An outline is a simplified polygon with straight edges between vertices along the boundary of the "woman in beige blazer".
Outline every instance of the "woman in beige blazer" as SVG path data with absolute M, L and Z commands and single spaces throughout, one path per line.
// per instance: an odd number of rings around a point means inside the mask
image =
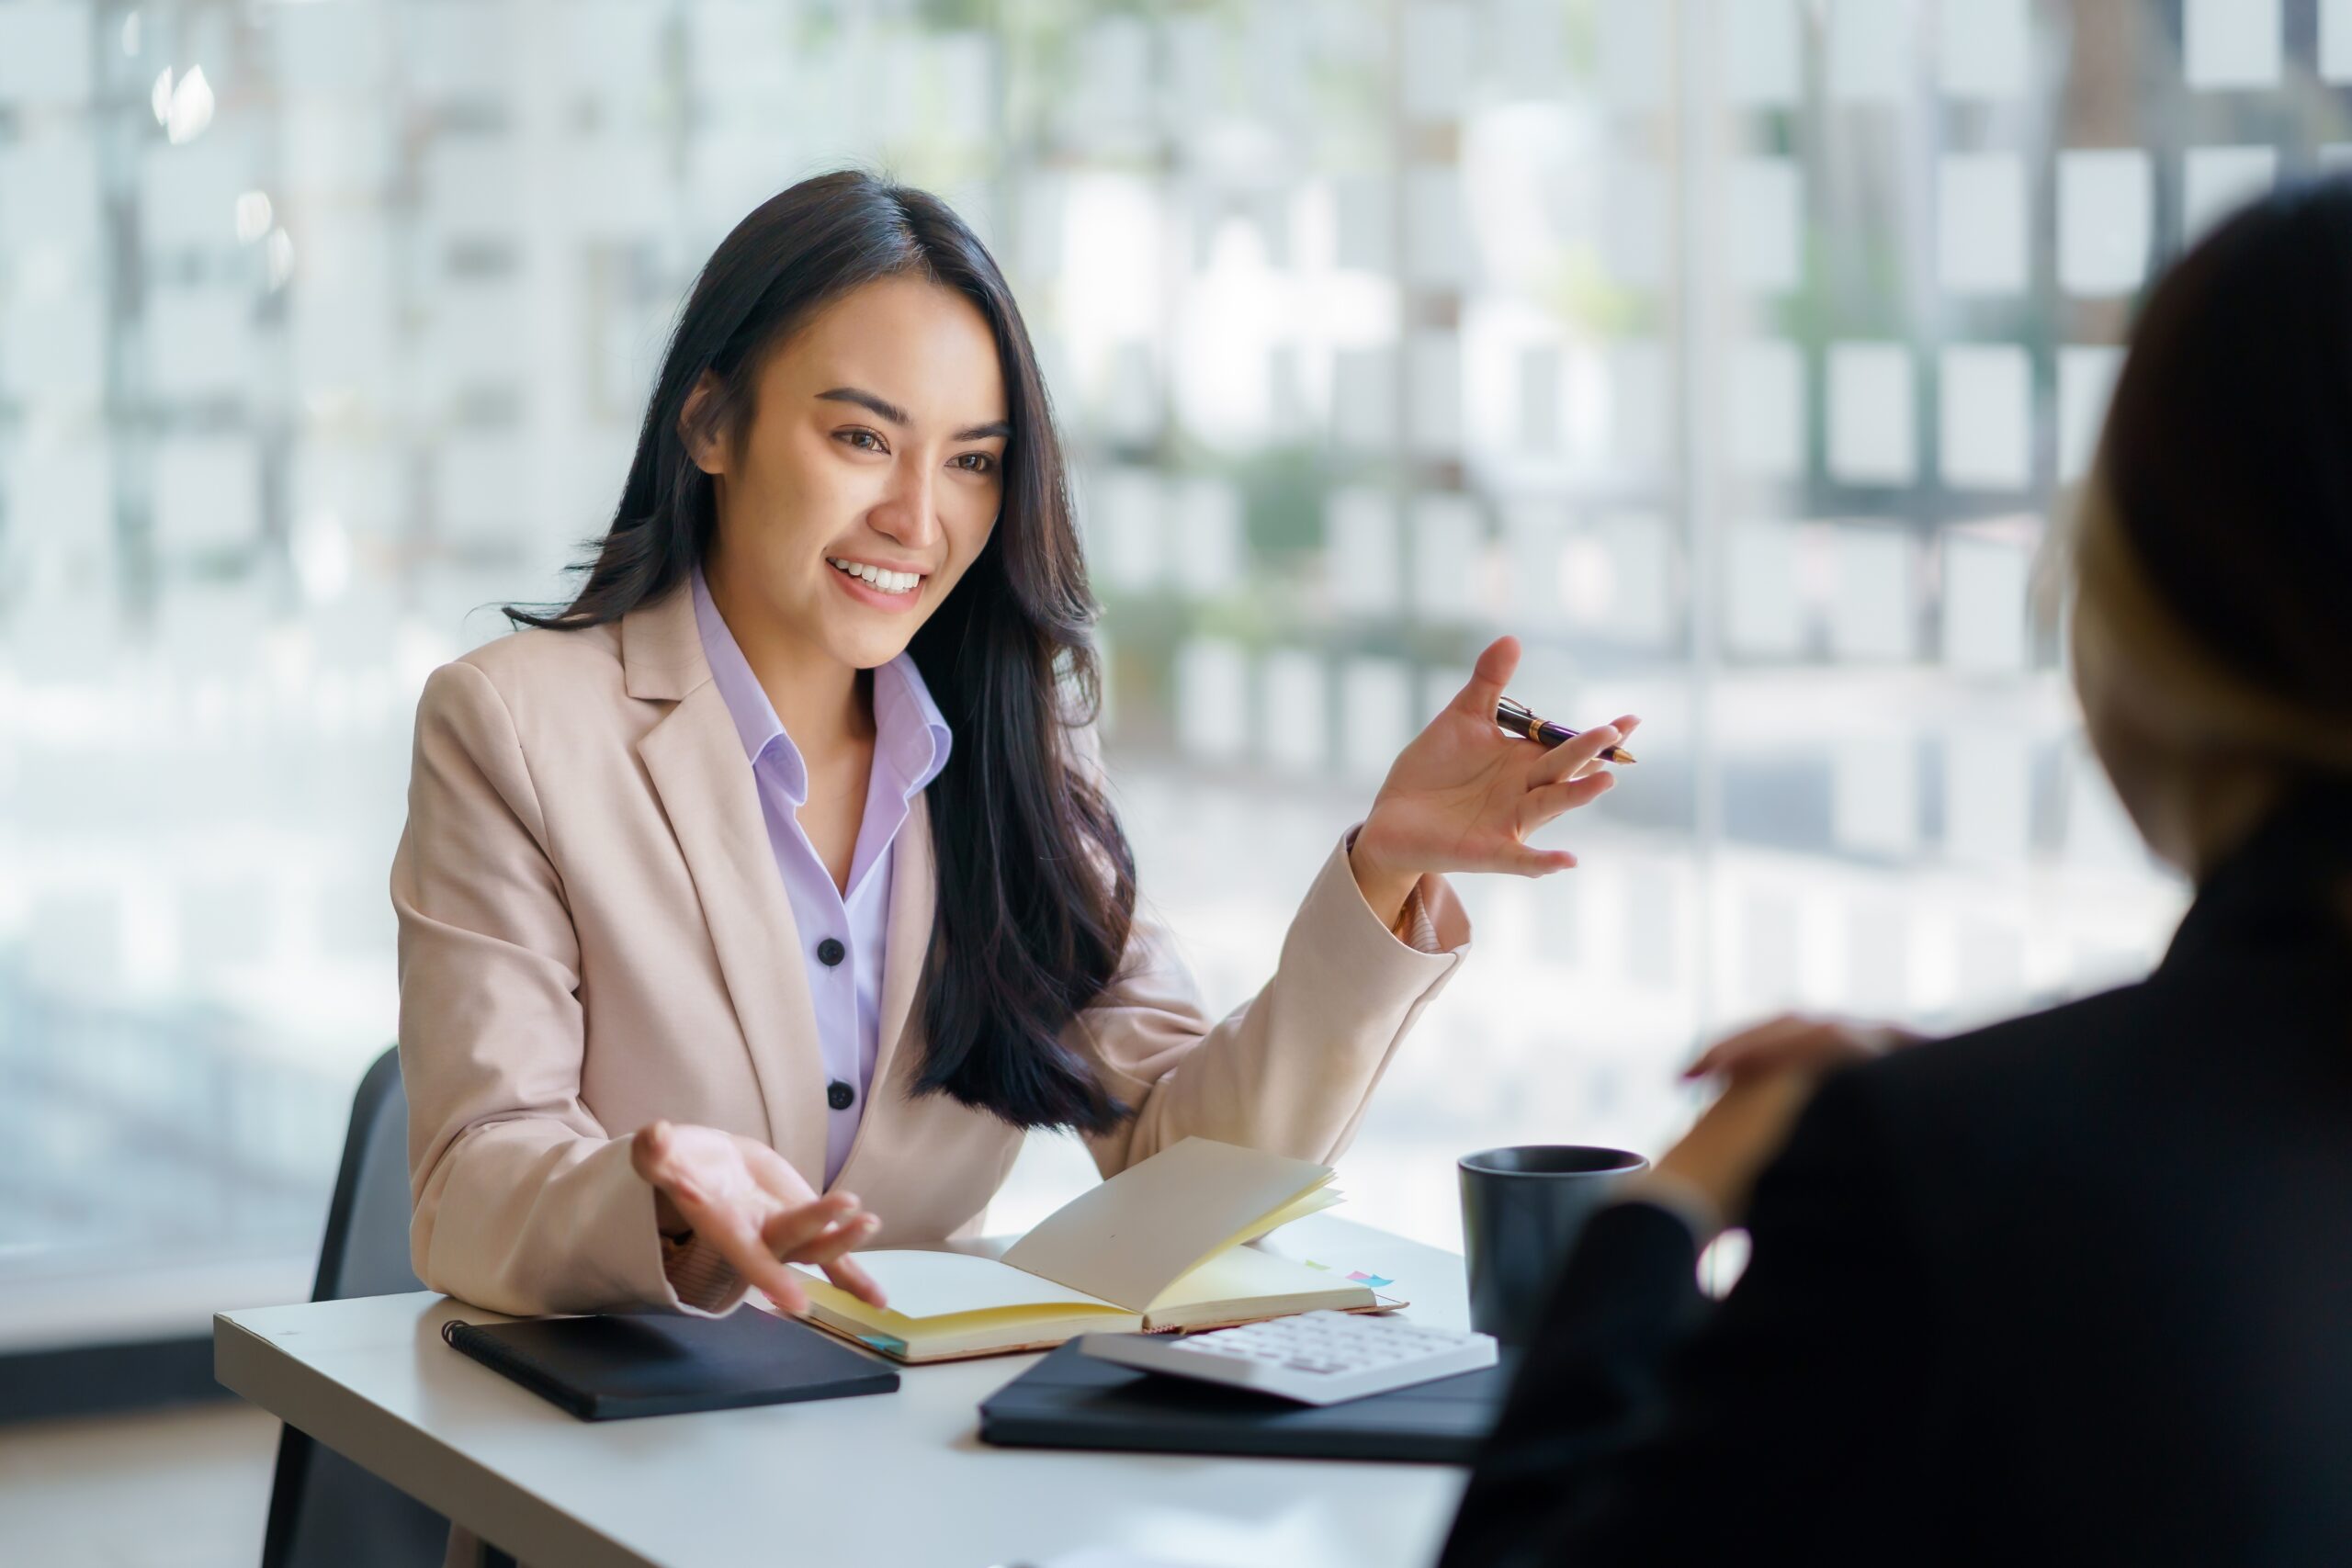
M 783 1259 L 825 1267 L 843 1286 L 879 1300 L 851 1248 L 937 1242 L 974 1228 L 1032 1126 L 1077 1128 L 1108 1175 L 1193 1134 L 1328 1162 L 1344 1148 L 1398 1039 L 1461 961 L 1468 923 L 1440 872 L 1467 868 L 1541 874 L 1574 863 L 1523 835 L 1609 786 L 1593 760 L 1631 718 L 1549 752 L 1497 730 L 1492 707 L 1517 659 L 1509 638 L 1487 649 L 1464 693 L 1400 755 L 1363 824 L 1333 849 L 1287 933 L 1272 981 L 1222 1022 L 1207 1018 L 1166 938 L 1137 908 L 1130 857 L 1083 744 L 1096 677 L 1088 597 L 1057 438 L 1025 330 L 992 259 L 945 206 L 921 193 L 846 173 L 796 186 L 749 216 L 709 259 L 672 338 L 620 507 L 574 603 L 433 673 L 419 705 L 408 823 L 394 864 L 417 1273 L 433 1288 L 510 1314 L 652 1307 L 724 1312 L 753 1283 L 788 1310 L 806 1303 Z

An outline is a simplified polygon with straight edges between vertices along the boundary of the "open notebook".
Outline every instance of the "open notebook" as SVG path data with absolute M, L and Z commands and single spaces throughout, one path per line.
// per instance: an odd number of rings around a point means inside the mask
M 1390 1305 L 1363 1286 L 1243 1245 L 1286 1223 L 1339 1202 L 1329 1168 L 1193 1136 L 1127 1168 L 1048 1216 L 997 1258 L 948 1251 L 886 1249 L 854 1255 L 883 1288 L 889 1308 L 876 1310 L 810 1269 L 797 1268 L 810 1293 L 809 1319 L 901 1361 L 917 1362 L 1046 1348 L 1085 1333 L 1170 1330 L 1215 1326 L 1318 1309 L 1377 1310 Z

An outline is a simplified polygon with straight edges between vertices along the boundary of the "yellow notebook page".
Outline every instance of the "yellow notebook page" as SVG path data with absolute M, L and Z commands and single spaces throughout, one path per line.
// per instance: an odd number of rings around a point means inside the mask
M 1227 1250 L 1253 1241 L 1291 1222 L 1336 1205 L 1344 1201 L 1344 1194 L 1327 1187 L 1307 1193 L 1276 1210 L 1237 1233 L 1206 1256 L 1212 1258 Z
M 967 1253 L 910 1248 L 888 1248 L 856 1253 L 854 1258 L 881 1287 L 891 1313 L 911 1319 L 929 1319 L 995 1308 L 1063 1307 L 1116 1309 L 1116 1304 L 994 1259 Z M 818 1271 L 796 1264 L 793 1270 L 806 1280 L 821 1281 Z M 860 1311 L 875 1310 L 857 1303 Z
M 1185 1309 L 1228 1303 L 1239 1309 L 1234 1315 L 1266 1314 L 1307 1309 L 1288 1303 L 1317 1297 L 1314 1304 L 1338 1307 L 1372 1304 L 1375 1299 L 1369 1288 L 1327 1270 L 1311 1269 L 1296 1261 L 1244 1247 L 1222 1252 L 1184 1275 L 1152 1302 L 1149 1314 L 1155 1326 L 1167 1318 L 1182 1319 Z
M 887 1337 L 914 1345 L 942 1337 L 959 1337 L 989 1328 L 1014 1328 L 1022 1324 L 1039 1324 L 1079 1316 L 1099 1316 L 1102 1319 L 1134 1319 L 1134 1312 L 1105 1303 L 1036 1303 L 1020 1307 L 982 1307 L 972 1312 L 945 1312 L 931 1316 L 910 1316 L 885 1307 L 871 1307 L 828 1279 L 806 1279 L 802 1283 L 811 1300 L 828 1312 Z
M 1046 1217 L 1003 1254 L 1004 1262 L 1033 1274 L 1137 1311 L 1204 1259 L 1330 1181 L 1329 1168 L 1194 1136 L 1185 1138 L 1106 1179 Z

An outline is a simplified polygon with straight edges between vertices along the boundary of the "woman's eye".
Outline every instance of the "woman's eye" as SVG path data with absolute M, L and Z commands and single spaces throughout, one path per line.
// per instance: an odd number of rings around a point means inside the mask
M 986 453 L 967 453 L 955 458 L 952 465 L 976 474 L 984 474 L 992 470 L 995 465 L 994 457 Z
M 862 429 L 853 429 L 840 434 L 837 438 L 857 449 L 876 452 L 887 451 L 887 447 L 876 433 Z

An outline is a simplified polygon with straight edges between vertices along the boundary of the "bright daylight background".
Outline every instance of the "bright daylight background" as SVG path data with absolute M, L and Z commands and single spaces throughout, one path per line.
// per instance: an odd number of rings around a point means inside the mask
M 749 208 L 797 176 L 856 160 L 945 193 L 992 243 L 1026 307 L 1079 460 L 1114 684 L 1107 734 L 1146 878 L 1220 1009 L 1264 978 L 1295 899 L 1393 755 L 1499 628 L 1530 645 L 1518 693 L 1572 724 L 1639 710 L 1641 762 L 1606 801 L 1555 832 L 1586 866 L 1542 885 L 1464 880 L 1477 950 L 1397 1058 L 1342 1172 L 1353 1213 L 1443 1242 L 1455 1237 L 1453 1156 L 1531 1137 L 1660 1145 L 1690 1111 L 1670 1075 L 1702 1034 L 1789 1003 L 1950 1026 L 2109 983 L 2150 961 L 2183 901 L 2135 847 L 2080 744 L 2047 576 L 2052 530 L 2084 468 L 2134 299 L 2155 266 L 2243 194 L 2331 164 L 2351 138 L 2352 0 L 1212 0 L 1154 6 L 1080 0 L 0 1 L 0 1348 L 202 1325 L 213 1304 L 303 1296 L 353 1083 L 395 1027 L 388 862 L 401 821 L 413 698 L 427 670 L 504 629 L 491 604 L 557 592 L 559 567 L 607 520 L 666 325 L 701 259 Z M 1020 1225 L 1087 1176 L 1071 1145 L 1040 1139 L 996 1215 Z

